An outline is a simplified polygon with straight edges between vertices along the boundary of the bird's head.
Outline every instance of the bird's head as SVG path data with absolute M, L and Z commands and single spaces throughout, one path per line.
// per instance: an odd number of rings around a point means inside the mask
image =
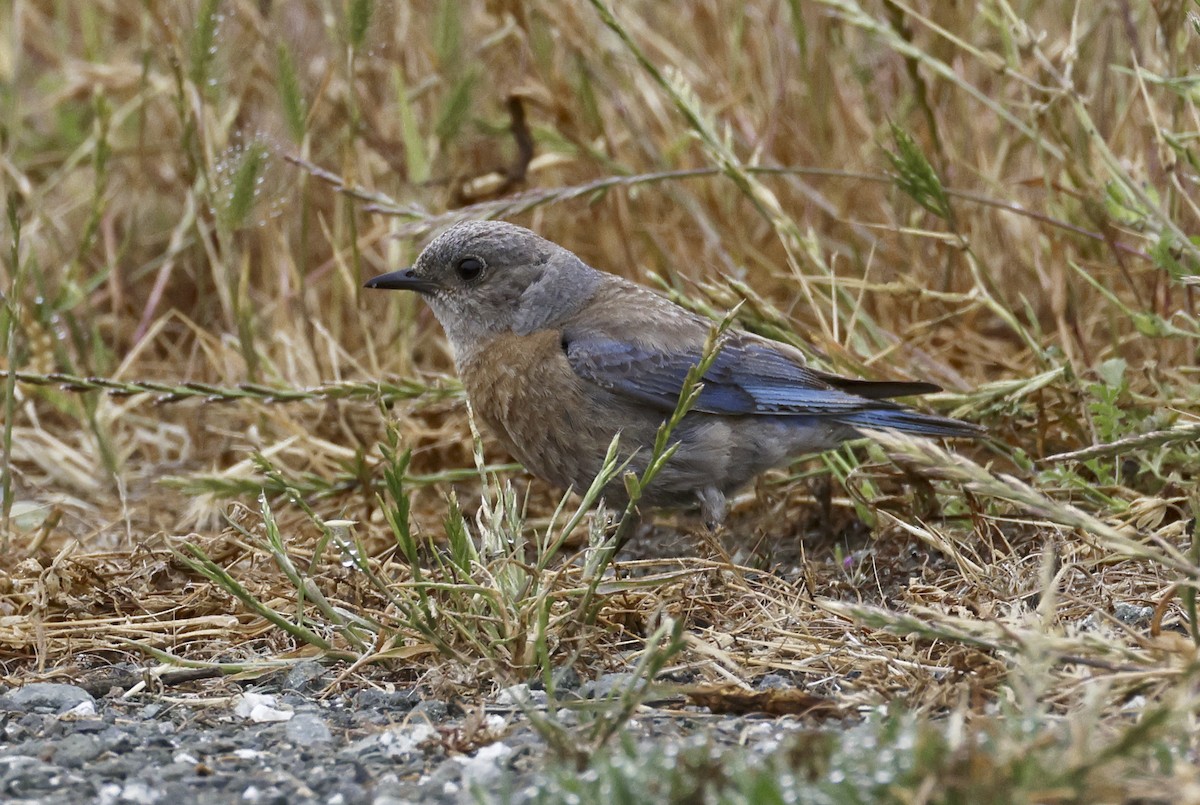
M 421 253 L 412 267 L 380 275 L 366 282 L 365 288 L 413 290 L 425 299 L 444 328 L 457 355 L 479 349 L 496 336 L 510 331 L 523 335 L 554 325 L 581 307 L 593 294 L 603 275 L 585 264 L 576 255 L 524 228 L 500 221 L 472 221 L 456 224 L 434 239 Z

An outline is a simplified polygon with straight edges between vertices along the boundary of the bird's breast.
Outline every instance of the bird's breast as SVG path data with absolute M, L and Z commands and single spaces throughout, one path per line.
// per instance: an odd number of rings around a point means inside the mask
M 613 420 L 613 411 L 603 411 L 571 368 L 562 349 L 560 331 L 542 330 L 523 337 L 512 333 L 500 336 L 462 361 L 458 370 L 474 410 L 519 461 L 535 474 L 560 486 L 585 485 L 598 469 L 610 438 L 622 426 Z

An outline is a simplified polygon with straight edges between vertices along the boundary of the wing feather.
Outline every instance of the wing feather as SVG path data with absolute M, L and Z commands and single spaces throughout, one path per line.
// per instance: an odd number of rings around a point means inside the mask
M 722 415 L 836 415 L 871 409 L 897 408 L 894 403 L 876 401 L 832 387 L 823 376 L 764 343 L 737 336 L 728 338 L 702 380 L 704 387 L 693 410 Z M 568 334 L 564 341 L 568 362 L 579 377 L 606 389 L 670 412 L 675 407 L 688 371 L 700 361 L 701 350 L 671 352 L 602 335 L 571 338 Z

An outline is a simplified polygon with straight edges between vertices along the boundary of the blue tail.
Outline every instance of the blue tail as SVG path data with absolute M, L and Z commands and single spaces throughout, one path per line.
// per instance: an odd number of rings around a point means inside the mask
M 838 417 L 839 421 L 851 426 L 894 430 L 915 435 L 939 437 L 979 437 L 986 433 L 984 429 L 977 425 L 950 418 L 920 412 L 912 409 L 898 407 L 867 410 Z

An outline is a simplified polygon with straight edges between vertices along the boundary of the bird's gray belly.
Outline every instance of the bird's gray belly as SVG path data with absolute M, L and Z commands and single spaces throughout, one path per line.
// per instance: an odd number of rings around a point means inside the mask
M 815 417 L 755 416 L 725 416 L 698 413 L 687 416 L 673 435 L 679 446 L 670 463 L 665 467 L 647 496 L 647 504 L 654 506 L 688 506 L 694 504 L 698 493 L 705 488 L 713 488 L 727 495 L 748 484 L 753 478 L 766 470 L 784 465 L 792 458 L 802 454 L 830 449 L 854 434 L 849 429 Z

